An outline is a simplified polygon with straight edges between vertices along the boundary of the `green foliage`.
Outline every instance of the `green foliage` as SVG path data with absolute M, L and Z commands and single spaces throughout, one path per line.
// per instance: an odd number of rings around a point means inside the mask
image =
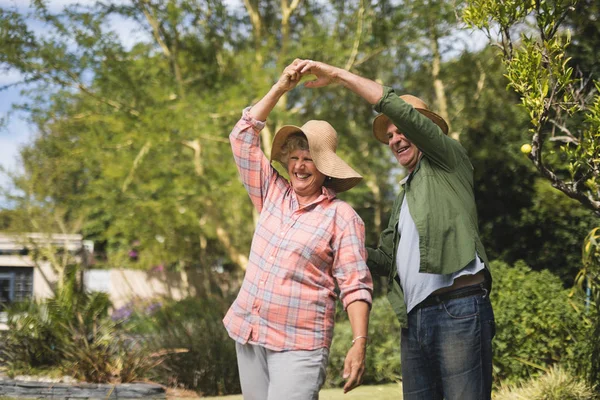
M 396 24 L 418 19 L 386 1 L 371 5 L 362 1 L 318 3 L 261 1 L 245 3 L 246 9 L 233 9 L 221 1 L 174 0 L 167 2 L 101 2 L 54 13 L 41 2 L 26 12 L 6 11 L 0 17 L 6 41 L 0 41 L 1 67 L 20 72 L 27 101 L 23 107 L 40 133 L 22 152 L 23 173 L 15 177 L 16 195 L 10 199 L 20 215 L 11 222 L 12 229 L 37 231 L 31 222 L 60 211 L 68 223 L 79 221 L 78 232 L 96 243 L 97 265 L 147 269 L 162 265 L 171 270 L 199 269 L 205 272 L 207 284 L 196 291 L 218 292 L 214 270 L 244 265 L 254 226 L 252 207 L 238 177 L 226 137 L 244 108 L 269 88 L 285 64 L 297 57 L 307 56 L 356 69 L 374 78 L 395 64 L 393 52 L 407 49 L 410 35 Z M 340 154 L 370 179 L 369 184 L 343 196 L 377 229 L 368 229 L 372 243 L 381 223 L 370 216 L 386 213 L 387 197 L 394 189 L 388 179 L 392 165 L 385 156 L 387 149 L 365 139 L 372 117 L 371 107 L 355 95 L 338 89 L 331 93 L 298 89 L 288 95 L 270 117 L 262 139 L 266 148 L 275 130 L 284 123 L 300 123 L 312 118 L 328 119 L 340 132 Z M 112 16 L 124 19 L 133 28 L 150 34 L 126 49 L 105 21 Z M 44 37 L 37 35 L 31 24 L 44 22 Z M 130 257 L 134 243 L 137 256 Z
M 531 199 L 531 205 L 521 210 L 518 224 L 511 234 L 520 240 L 512 240 L 503 250 L 503 260 L 510 264 L 520 258 L 535 270 L 547 269 L 561 278 L 564 286 L 568 287 L 572 285 L 577 274 L 582 265 L 580 246 L 588 231 L 598 224 L 599 220 L 577 202 L 551 187 L 548 181 L 538 178 L 533 185 L 534 192 Z M 494 238 L 489 236 L 489 243 L 493 245 Z
M 593 295 L 593 300 L 592 304 L 595 305 L 596 315 L 593 337 L 598 338 L 600 334 L 600 228 L 595 228 L 589 233 L 584 242 L 582 251 L 583 267 L 577 276 L 576 283 L 582 288 L 589 290 Z M 600 341 L 594 340 L 591 347 L 592 361 L 592 367 L 590 371 L 590 382 L 600 382 Z
M 38 301 L 34 300 L 15 304 L 7 308 L 9 333 L 6 340 L 8 345 L 4 349 L 3 357 L 11 371 L 27 370 L 33 368 L 55 366 L 59 364 L 64 353 L 65 347 L 72 339 L 72 324 L 77 323 L 85 335 L 92 331 L 95 321 L 100 318 L 107 318 L 110 302 L 105 294 L 89 294 L 81 292 L 78 282 L 78 267 L 71 265 L 66 272 L 65 282 L 58 288 L 54 297 Z
M 591 340 L 591 319 L 594 313 L 586 314 L 582 299 L 570 298 L 569 291 L 563 289 L 560 279 L 547 271 L 535 272 L 522 262 L 517 262 L 513 267 L 501 262 L 492 262 L 491 267 L 494 279 L 494 286 L 492 296 L 497 328 L 494 340 L 494 378 L 497 382 L 514 383 L 537 374 L 558 362 L 570 371 L 581 373 L 587 369 L 589 361 L 589 340 Z
M 397 319 L 385 297 L 380 297 L 374 300 L 369 321 L 369 332 L 370 342 L 367 350 L 365 374 L 363 378 L 363 384 L 375 384 L 398 381 L 401 375 L 400 362 L 400 327 Z M 334 336 L 330 352 L 326 386 L 342 387 L 345 381 L 342 377 L 345 357 L 352 340 L 352 331 L 348 320 L 343 319 L 335 323 Z
M 64 340 L 59 350 L 61 366 L 65 373 L 81 381 L 97 383 L 111 382 L 114 377 L 114 369 L 113 365 L 115 336 L 115 328 L 113 323 L 109 320 L 99 321 L 95 320 L 87 328 L 78 317 L 67 326 L 66 333 L 73 335 L 68 339 Z
M 130 382 L 147 376 L 150 370 L 162 362 L 162 354 L 149 354 L 135 342 L 125 336 L 107 315 L 111 304 L 105 293 L 82 293 L 78 278 L 78 267 L 71 266 L 67 272 L 66 281 L 58 288 L 54 297 L 47 299 L 14 304 L 8 308 L 8 330 L 5 336 L 5 343 L 2 349 L 1 359 L 6 365 L 9 374 L 13 376 L 19 374 L 35 374 L 48 369 L 53 370 L 60 369 L 63 373 L 83 381 L 101 383 L 116 381 L 123 382 Z
M 16 374 L 20 372 L 28 373 L 33 370 L 56 365 L 57 360 L 55 350 L 60 340 L 55 334 L 48 318 L 48 306 L 32 302 L 28 303 L 17 304 L 7 309 L 9 333 L 5 337 L 5 343 L 3 347 L 1 356 L 2 360 L 7 366 L 9 374 Z
M 156 379 L 169 386 L 180 386 L 198 391 L 205 395 L 220 395 L 240 392 L 235 343 L 228 335 L 222 324 L 222 319 L 231 301 L 215 298 L 194 298 L 190 297 L 177 302 L 169 301 L 150 312 L 138 309 L 123 322 L 133 334 L 142 335 L 145 348 L 148 353 L 159 352 L 164 353 L 164 362 L 154 371 Z
M 574 11 L 578 0 L 541 1 L 521 3 L 517 2 L 497 2 L 493 0 L 470 0 L 462 18 L 472 26 L 488 30 L 495 23 L 499 24 L 504 61 L 509 85 L 519 94 L 522 103 L 530 116 L 532 151 L 529 157 L 542 175 L 552 182 L 553 186 L 595 212 L 600 212 L 600 191 L 596 181 L 599 175 L 600 151 L 598 144 L 600 120 L 598 110 L 598 99 L 594 95 L 594 88 L 584 83 L 586 77 L 576 76 L 574 72 L 577 66 L 572 64 L 567 50 L 571 40 L 571 32 L 560 29 L 566 18 Z M 527 21 L 532 21 L 535 28 L 516 30 Z M 560 149 L 556 149 L 548 140 L 564 142 Z M 568 174 L 564 173 L 565 160 L 568 167 Z M 512 36 L 519 31 L 518 41 Z M 556 161 L 555 152 L 561 156 Z M 586 57 L 579 58 L 585 62 Z
M 519 400 L 523 399 L 532 400 L 593 400 L 599 398 L 598 394 L 587 384 L 560 367 L 555 366 L 539 377 L 533 378 L 519 385 L 513 386 L 504 386 L 498 391 L 494 397 L 497 400 Z

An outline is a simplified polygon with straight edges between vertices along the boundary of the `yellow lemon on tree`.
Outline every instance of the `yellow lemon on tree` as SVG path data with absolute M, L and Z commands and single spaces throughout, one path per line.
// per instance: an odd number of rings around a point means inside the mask
M 527 144 L 523 144 L 520 149 L 522 153 L 527 154 L 529 154 L 532 150 L 532 148 L 530 144 L 526 143 Z

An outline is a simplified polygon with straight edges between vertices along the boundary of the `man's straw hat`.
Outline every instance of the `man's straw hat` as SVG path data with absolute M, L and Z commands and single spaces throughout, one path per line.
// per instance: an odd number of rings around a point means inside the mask
M 337 134 L 334 128 L 326 121 L 312 120 L 307 122 L 301 127 L 290 125 L 283 126 L 276 134 L 273 141 L 271 151 L 271 161 L 276 160 L 287 167 L 286 161 L 282 157 L 282 146 L 289 135 L 296 133 L 302 133 L 306 136 L 309 146 L 310 155 L 318 171 L 331 178 L 325 181 L 324 186 L 331 188 L 338 193 L 351 189 L 362 180 L 362 176 L 355 171 L 336 154 L 337 144 Z
M 399 97 L 418 111 L 430 119 L 440 127 L 444 134 L 448 134 L 448 126 L 445 120 L 437 114 L 429 110 L 427 104 L 417 97 L 410 95 L 403 95 Z M 389 143 L 386 131 L 390 121 L 388 117 L 383 114 L 379 114 L 373 122 L 373 134 L 379 141 L 385 144 Z

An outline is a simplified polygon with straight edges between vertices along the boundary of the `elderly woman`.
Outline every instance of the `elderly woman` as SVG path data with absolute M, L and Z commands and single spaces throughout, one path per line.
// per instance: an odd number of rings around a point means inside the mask
M 342 304 L 348 313 L 354 337 L 349 347 L 344 366 L 345 393 L 359 385 L 363 373 L 372 290 L 372 281 L 366 262 L 363 221 L 348 204 L 336 198 L 336 193 L 350 189 L 363 178 L 336 155 L 337 138 L 335 130 L 326 121 L 309 121 L 301 127 L 284 126 L 275 134 L 270 159 L 281 162 L 287 169 L 289 181 L 277 173 L 260 149 L 259 134 L 267 117 L 281 96 L 296 86 L 301 77 L 296 61 L 284 70 L 278 81 L 258 103 L 246 109 L 230 136 L 234 156 L 241 178 L 260 217 L 253 238 L 247 270 L 240 292 L 224 318 L 224 324 L 230 336 L 235 340 L 242 391 L 245 400 L 301 400 L 318 399 L 318 393 L 324 381 L 333 332 L 337 283 Z

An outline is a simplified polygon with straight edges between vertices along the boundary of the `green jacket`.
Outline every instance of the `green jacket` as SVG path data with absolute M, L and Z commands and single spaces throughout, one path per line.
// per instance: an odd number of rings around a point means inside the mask
M 406 181 L 393 206 L 387 228 L 382 232 L 376 249 L 368 248 L 368 265 L 373 274 L 389 277 L 388 298 L 402 326 L 407 326 L 406 307 L 401 287 L 397 278 L 396 254 L 400 236 L 397 229 L 402 201 L 406 195 L 411 216 L 414 221 L 419 234 L 420 272 L 424 273 L 447 274 L 457 272 L 473 261 L 476 253 L 481 257 L 488 271 L 489 263 L 479 236 L 477 216 L 473 188 L 473 168 L 464 149 L 458 142 L 444 134 L 436 124 L 399 98 L 392 89 L 386 87 L 383 96 L 375 106 L 375 110 L 386 115 L 412 143 L 420 149 L 423 155 L 415 168 Z

